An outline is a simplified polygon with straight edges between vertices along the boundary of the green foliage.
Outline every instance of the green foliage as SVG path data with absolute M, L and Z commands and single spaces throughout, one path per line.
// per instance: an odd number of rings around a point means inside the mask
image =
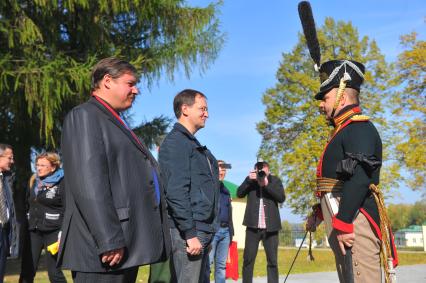
M 164 71 L 173 80 L 173 73 L 182 68 L 188 76 L 198 67 L 202 72 L 215 60 L 223 43 L 224 36 L 219 30 L 219 23 L 216 15 L 221 2 L 215 2 L 204 8 L 190 7 L 182 0 L 92 0 L 40 0 L 32 1 L 4 0 L 0 3 L 0 78 L 0 140 L 15 145 L 18 169 L 24 168 L 28 171 L 28 160 L 30 146 L 49 148 L 58 146 L 62 121 L 66 113 L 77 104 L 87 99 L 90 92 L 90 70 L 99 59 L 111 56 L 121 57 L 133 63 L 141 75 L 142 79 L 149 85 L 157 81 Z
M 426 136 L 426 53 L 426 41 L 418 40 L 416 32 L 401 37 L 401 43 L 406 49 L 399 55 L 397 65 L 397 72 L 393 82 L 400 89 L 393 98 L 393 114 L 398 117 L 394 123 L 394 127 L 400 131 L 401 138 L 395 148 L 397 155 L 396 157 L 399 163 L 405 166 L 409 174 L 406 180 L 407 185 L 415 190 L 424 190 L 426 183 L 426 150 L 424 143 Z
M 426 201 L 422 200 L 424 201 L 419 201 L 413 204 L 390 204 L 387 208 L 388 215 L 391 222 L 392 230 L 396 231 L 400 229 L 406 228 L 411 225 L 422 225 L 426 220 Z
M 426 222 L 426 202 L 424 199 L 423 201 L 419 201 L 417 202 L 413 205 L 409 215 L 409 225 L 421 225 Z
M 316 230 L 314 233 L 314 240 L 317 242 L 318 246 L 326 247 L 326 242 L 327 238 L 325 226 L 324 222 L 323 222 L 318 226 L 317 226 Z
M 132 129 L 135 133 L 144 143 L 149 149 L 153 149 L 156 146 L 160 146 L 173 120 L 170 118 L 161 115 L 161 116 L 155 118 L 151 121 L 145 121 L 141 123 L 141 124 Z
M 409 225 L 410 212 L 412 208 L 412 205 L 406 204 L 390 204 L 387 208 L 388 217 L 389 217 L 393 231 L 395 231 L 408 227 Z
M 267 90 L 263 96 L 263 102 L 266 107 L 264 120 L 257 124 L 257 129 L 263 138 L 259 155 L 271 161 L 272 170 L 282 178 L 285 184 L 288 204 L 296 214 L 305 214 L 311 205 L 316 202 L 311 191 L 315 186 L 315 174 L 318 161 L 327 139 L 330 130 L 323 116 L 319 115 L 318 108 L 318 103 L 313 97 L 319 88 L 319 79 L 313 68 L 313 63 L 309 56 L 304 37 L 299 34 L 299 41 L 291 52 L 284 54 L 278 71 L 276 75 L 277 81 L 275 86 Z M 361 92 L 362 105 L 365 113 L 372 116 L 372 121 L 379 126 L 385 146 L 389 141 L 384 134 L 388 126 L 385 119 L 385 97 L 387 82 L 390 76 L 390 69 L 379 49 L 375 41 L 367 37 L 359 38 L 357 29 L 349 22 L 335 22 L 332 18 L 327 18 L 324 24 L 318 31 L 318 38 L 320 43 L 323 62 L 333 59 L 349 58 L 364 63 L 367 67 L 366 79 Z M 384 176 L 390 176 L 382 181 L 382 187 L 392 185 L 391 181 L 396 182 L 397 171 Z

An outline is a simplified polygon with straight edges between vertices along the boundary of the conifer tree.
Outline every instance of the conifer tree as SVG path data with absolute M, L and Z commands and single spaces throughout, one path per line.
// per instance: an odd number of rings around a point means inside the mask
M 51 149 L 58 147 L 62 121 L 66 113 L 73 107 L 88 98 L 90 87 L 90 69 L 101 58 L 112 56 L 123 58 L 134 64 L 141 75 L 141 79 L 149 84 L 155 83 L 161 74 L 166 73 L 171 80 L 175 71 L 182 69 L 188 76 L 196 69 L 205 70 L 216 58 L 223 42 L 223 34 L 219 31 L 218 20 L 216 16 L 221 1 L 213 3 L 204 8 L 190 7 L 182 0 L 48 0 L 23 1 L 19 0 L 1 0 L 0 8 L 0 141 L 12 144 L 15 149 L 17 174 L 28 178 L 30 147 Z

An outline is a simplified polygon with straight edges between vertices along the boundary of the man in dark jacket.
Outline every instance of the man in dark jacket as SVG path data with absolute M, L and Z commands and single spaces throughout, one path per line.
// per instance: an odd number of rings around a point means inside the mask
M 219 189 L 218 167 L 216 159 L 206 147 L 201 145 L 194 135 L 200 129 L 204 127 L 208 114 L 207 101 L 205 95 L 195 90 L 187 89 L 180 92 L 174 99 L 174 111 L 178 121 L 160 147 L 159 160 L 166 186 L 166 196 L 171 227 L 172 247 L 172 263 L 177 282 L 188 283 L 201 282 L 208 257 L 208 247 L 217 228 L 216 218 L 218 209 Z
M 270 174 L 268 162 L 257 162 L 255 165 L 255 170 L 250 171 L 249 175 L 239 187 L 237 191 L 237 196 L 241 198 L 247 196 L 247 204 L 243 224 L 247 227 L 246 232 L 243 269 L 243 283 L 251 283 L 253 276 L 253 269 L 258 249 L 259 241 L 262 241 L 267 257 L 267 273 L 268 283 L 278 282 L 277 249 L 278 251 L 278 231 L 281 230 L 281 224 L 278 203 L 283 203 L 285 199 L 285 194 L 281 180 L 277 177 Z
M 65 175 L 66 208 L 63 222 L 58 261 L 65 268 L 71 269 L 74 282 L 135 282 L 138 266 L 160 261 L 169 253 L 170 236 L 158 165 L 151 153 L 120 117 L 121 112 L 130 108 L 138 92 L 137 85 L 136 69 L 128 62 L 114 58 L 107 58 L 100 61 L 94 68 L 92 75 L 92 96 L 89 101 L 74 108 L 67 116 L 64 122 L 62 137 L 63 164 Z
M 13 179 L 10 171 L 14 161 L 14 157 L 12 147 L 6 144 L 0 144 L 0 282 L 3 282 L 5 272 L 7 256 L 17 257 L 19 247 L 18 245 L 19 241 L 18 237 L 19 233 L 19 227 L 17 222 L 12 193 L 12 187 Z

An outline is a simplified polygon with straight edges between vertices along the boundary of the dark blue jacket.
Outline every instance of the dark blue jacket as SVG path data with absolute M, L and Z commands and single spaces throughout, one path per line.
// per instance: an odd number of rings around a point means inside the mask
M 166 198 L 168 206 L 168 210 L 171 225 L 179 230 L 187 240 L 196 236 L 196 231 L 199 230 L 212 233 L 216 231 L 218 225 L 217 220 L 219 197 L 219 191 L 218 168 L 217 161 L 210 151 L 206 147 L 201 145 L 195 137 L 180 123 L 176 123 L 171 131 L 167 136 L 160 147 L 159 156 L 159 161 L 165 185 Z
M 228 223 L 229 232 L 231 240 L 234 235 L 234 229 L 232 217 L 232 213 L 231 196 L 229 191 L 221 181 L 220 183 L 220 194 L 219 215 L 219 223 L 223 222 Z

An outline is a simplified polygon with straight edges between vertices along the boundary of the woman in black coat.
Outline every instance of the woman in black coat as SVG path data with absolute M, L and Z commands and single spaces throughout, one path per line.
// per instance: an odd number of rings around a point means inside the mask
M 45 152 L 37 156 L 36 161 L 36 173 L 30 178 L 27 201 L 28 207 L 28 221 L 29 239 L 24 245 L 20 282 L 33 282 L 37 269 L 42 249 L 47 247 L 57 242 L 60 237 L 60 232 L 64 210 L 64 189 L 62 185 L 64 175 L 63 171 L 60 167 L 60 159 L 58 154 L 49 152 Z M 46 251 L 46 260 L 50 282 L 67 282 L 61 269 L 56 266 L 57 253 Z

